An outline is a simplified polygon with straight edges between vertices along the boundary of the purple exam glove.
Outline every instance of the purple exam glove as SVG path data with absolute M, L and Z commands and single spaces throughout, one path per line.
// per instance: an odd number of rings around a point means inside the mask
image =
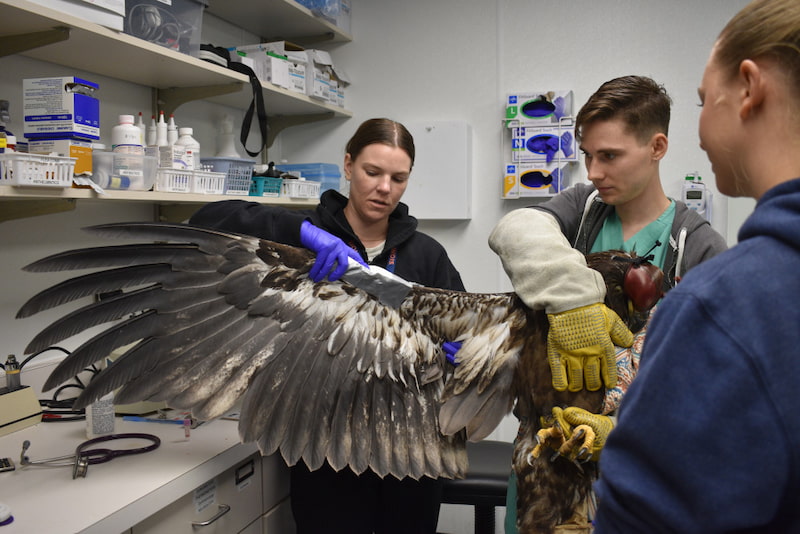
M 442 347 L 445 353 L 446 358 L 448 362 L 455 366 L 459 365 L 455 358 L 456 354 L 460 349 L 462 345 L 462 342 L 456 342 L 458 341 L 451 342 L 449 341 L 442 344 Z
M 319 282 L 327 277 L 329 281 L 337 281 L 345 272 L 348 265 L 348 257 L 352 258 L 365 267 L 369 268 L 358 253 L 339 238 L 322 229 L 315 226 L 307 220 L 302 222 L 300 232 L 301 243 L 304 247 L 315 252 L 317 256 L 315 263 L 309 273 L 309 277 L 315 282 Z

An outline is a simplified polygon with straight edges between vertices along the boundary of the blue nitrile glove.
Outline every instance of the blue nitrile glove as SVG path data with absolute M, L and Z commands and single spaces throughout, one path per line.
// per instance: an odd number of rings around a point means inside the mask
M 314 265 L 309 273 L 309 277 L 315 282 L 319 282 L 327 277 L 329 281 L 337 281 L 345 272 L 348 265 L 348 258 L 352 258 L 367 268 L 369 267 L 360 256 L 358 252 L 354 250 L 339 238 L 322 229 L 315 226 L 307 220 L 302 222 L 300 232 L 300 237 L 302 245 L 318 254 Z
M 446 358 L 448 362 L 455 366 L 459 365 L 455 358 L 456 354 L 460 349 L 462 345 L 462 342 L 453 341 L 453 342 L 448 341 L 448 342 L 443 343 L 442 347 L 445 353 Z

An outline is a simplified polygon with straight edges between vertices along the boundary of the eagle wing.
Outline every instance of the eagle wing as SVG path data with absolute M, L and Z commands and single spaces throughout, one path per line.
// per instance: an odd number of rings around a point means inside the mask
M 88 231 L 110 238 L 135 238 L 151 242 L 80 249 L 50 256 L 24 268 L 33 272 L 96 269 L 40 292 L 21 307 L 18 318 L 93 295 L 108 294 L 112 296 L 85 304 L 48 326 L 31 341 L 25 352 L 35 352 L 102 324 L 108 327 L 88 339 L 59 364 L 45 383 L 46 390 L 57 386 L 121 346 L 132 346 L 88 384 L 74 405 L 79 408 L 116 389 L 116 402 L 165 401 L 171 407 L 190 410 L 198 419 L 208 420 L 225 414 L 240 402 L 239 434 L 243 442 L 256 441 L 263 455 L 279 451 L 291 466 L 301 459 L 313 470 L 327 461 L 336 471 L 348 466 L 357 474 L 369 469 L 381 476 L 458 477 L 466 472 L 465 434 L 476 441 L 490 432 L 511 408 L 511 382 L 522 342 L 516 334 L 524 328 L 525 310 L 513 294 L 471 294 L 416 286 L 398 309 L 383 305 L 372 295 L 343 281 L 314 283 L 307 274 L 315 259 L 309 251 L 247 236 L 189 226 L 155 223 L 122 223 L 90 227 Z M 458 367 L 447 364 L 440 345 L 447 340 L 463 340 Z

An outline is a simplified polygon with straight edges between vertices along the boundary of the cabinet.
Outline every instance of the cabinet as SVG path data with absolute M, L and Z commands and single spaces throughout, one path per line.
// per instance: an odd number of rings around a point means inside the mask
M 24 0 L 0 0 L 0 56 L 16 54 L 151 87 L 154 92 L 154 108 L 163 109 L 168 113 L 189 100 L 204 99 L 242 109 L 247 107 L 252 97 L 248 78 L 244 75 L 204 61 Z M 214 3 L 210 13 L 265 37 L 275 36 L 305 42 L 321 39 L 347 42 L 351 37 L 326 21 L 313 16 L 310 11 L 291 0 L 226 0 Z M 284 127 L 310 121 L 352 117 L 352 112 L 270 84 L 263 81 L 262 89 L 271 127 L 271 138 Z M 46 213 L 68 209 L 79 199 L 99 199 L 96 194 L 84 190 L 46 191 L 40 188 L 13 188 L 0 186 L 0 208 L 4 212 L 14 208 L 9 204 L 21 200 L 46 199 L 50 202 L 36 205 Z M 154 203 L 203 203 L 229 197 L 206 195 L 201 196 L 155 193 L 114 192 L 100 200 L 125 201 L 148 201 Z M 264 197 L 247 197 L 258 202 L 303 207 L 316 205 L 316 200 L 297 201 Z M 28 204 L 23 208 L 29 212 L 32 206 Z
M 295 531 L 288 494 L 289 482 L 289 470 L 279 454 L 263 457 L 256 453 L 218 476 L 207 481 L 197 488 L 131 528 L 131 534 L 193 534 L 200 532 L 211 534 L 219 533 L 262 534 L 289 534 Z

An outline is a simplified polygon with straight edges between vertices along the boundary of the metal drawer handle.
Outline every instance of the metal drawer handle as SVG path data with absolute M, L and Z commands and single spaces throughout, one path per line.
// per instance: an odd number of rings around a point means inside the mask
M 207 526 L 213 523 L 220 518 L 226 514 L 231 510 L 231 506 L 224 504 L 218 504 L 218 512 L 212 517 L 208 520 L 201 522 L 192 522 L 192 527 L 202 527 Z

